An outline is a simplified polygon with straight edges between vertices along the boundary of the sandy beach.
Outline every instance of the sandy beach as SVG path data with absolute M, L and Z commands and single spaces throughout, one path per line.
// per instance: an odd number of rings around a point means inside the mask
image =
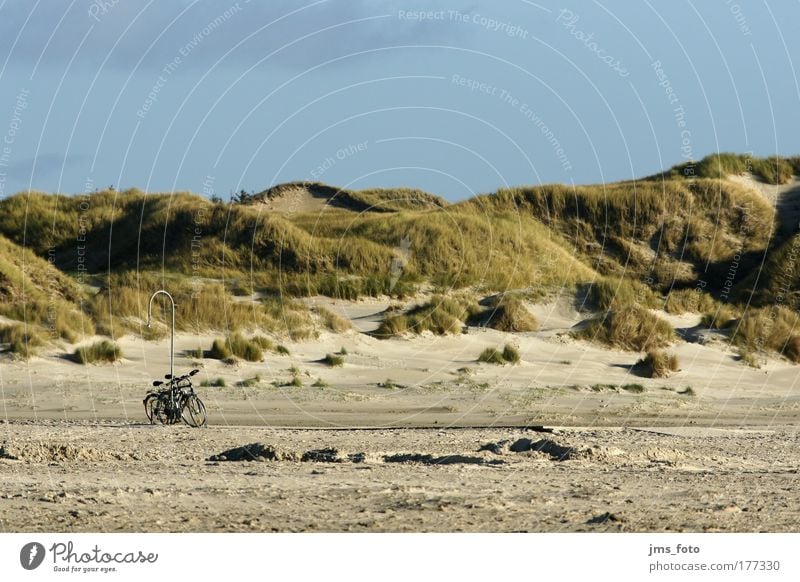
M 196 359 L 189 352 L 209 347 L 216 335 L 177 334 L 175 346 L 175 370 L 180 374 L 198 367 L 195 385 L 209 411 L 210 424 L 217 426 L 369 427 L 534 425 L 565 426 L 688 426 L 723 427 L 787 425 L 800 419 L 800 397 L 794 389 L 798 374 L 792 362 L 765 357 L 757 369 L 744 364 L 722 334 L 702 328 L 697 315 L 671 316 L 662 312 L 658 315 L 672 323 L 681 338 L 669 350 L 679 356 L 680 370 L 667 378 L 642 378 L 633 367 L 642 355 L 571 338 L 570 331 L 581 324 L 582 315 L 566 300 L 530 306 L 541 322 L 540 331 L 511 334 L 485 328 L 468 328 L 464 334 L 441 336 L 431 335 L 381 340 L 364 333 L 373 330 L 387 304 L 376 301 L 324 301 L 352 321 L 355 329 L 341 334 L 322 332 L 316 340 L 288 343 L 290 355 L 266 354 L 263 362 L 238 361 L 233 365 L 209 358 Z M 27 361 L 5 360 L 0 373 L 5 419 L 30 419 L 146 421 L 141 403 L 152 381 L 169 371 L 169 340 L 149 341 L 128 334 L 119 340 L 125 358 L 111 365 L 80 365 L 64 357 L 64 349 L 55 348 Z M 522 360 L 513 366 L 476 362 L 481 350 L 510 343 L 518 347 Z M 342 367 L 329 367 L 321 359 L 344 348 L 347 353 Z M 290 384 L 296 374 L 303 386 Z
M 209 411 L 209 427 L 151 426 L 145 417 L 141 401 L 151 381 L 168 369 L 168 341 L 146 341 L 130 335 L 120 339 L 126 358 L 112 365 L 78 365 L 53 352 L 26 361 L 6 362 L 1 370 L 5 422 L 0 426 L 2 490 L 0 530 L 13 531 L 788 531 L 796 527 L 798 500 L 794 485 L 800 458 L 795 427 L 800 415 L 800 398 L 792 392 L 797 375 L 793 365 L 772 358 L 758 370 L 742 364 L 719 336 L 696 333 L 696 316 L 668 316 L 683 338 L 671 348 L 681 357 L 681 370 L 668 378 L 641 378 L 630 369 L 640 355 L 572 339 L 567 332 L 581 321 L 580 314 L 564 302 L 532 306 L 542 324 L 539 332 L 516 334 L 470 328 L 465 334 L 380 340 L 365 334 L 385 305 L 377 301 L 328 302 L 357 326 L 349 332 L 288 344 L 290 355 L 268 354 L 263 362 L 231 364 L 188 356 L 188 351 L 210 344 L 214 336 L 179 335 L 176 339 L 176 370 L 201 369 L 195 384 Z M 480 350 L 514 340 L 523 358 L 519 364 L 502 366 L 475 362 Z M 320 358 L 344 347 L 347 353 L 344 367 L 328 367 Z M 303 386 L 288 385 L 295 366 Z M 200 386 L 222 378 L 225 386 Z
M 195 429 L 120 423 L 50 423 L 5 423 L 0 429 L 5 444 L 0 464 L 4 484 L 0 514 L 1 531 L 531 531 L 550 532 L 573 531 L 793 531 L 799 518 L 797 501 L 798 439 L 795 429 L 635 429 L 555 428 L 550 432 L 516 429 L 329 430 L 222 427 Z M 247 453 L 230 449 L 253 444 Z

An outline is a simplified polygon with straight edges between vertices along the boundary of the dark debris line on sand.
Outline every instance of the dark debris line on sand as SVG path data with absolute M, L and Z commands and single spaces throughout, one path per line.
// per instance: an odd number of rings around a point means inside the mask
M 294 451 L 280 449 L 272 445 L 259 443 L 253 443 L 246 445 L 229 449 L 217 455 L 210 456 L 208 460 L 212 462 L 229 461 L 267 461 L 318 462 L 339 463 L 346 462 L 359 463 L 364 462 L 366 455 L 362 452 L 341 455 L 337 449 L 331 448 L 313 449 L 300 454 Z
M 269 444 L 252 443 L 247 445 L 232 448 L 207 458 L 210 462 L 233 461 L 273 461 L 343 463 L 361 463 L 366 461 L 366 453 L 362 452 L 344 454 L 334 448 L 321 448 L 300 452 L 282 449 Z M 554 461 L 564 461 L 573 457 L 577 451 L 573 447 L 563 446 L 549 439 L 534 440 L 527 438 L 521 438 L 515 441 L 502 440 L 485 444 L 479 448 L 478 452 L 488 451 L 501 456 L 507 452 L 516 453 L 542 453 L 548 455 Z M 459 453 L 438 455 L 424 453 L 400 452 L 383 454 L 379 458 L 386 463 L 398 463 L 432 465 L 472 464 L 477 465 L 500 465 L 507 463 L 500 459 L 486 459 L 485 457 Z

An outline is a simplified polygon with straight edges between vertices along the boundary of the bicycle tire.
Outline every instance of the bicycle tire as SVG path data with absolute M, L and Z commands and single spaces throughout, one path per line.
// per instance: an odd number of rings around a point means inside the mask
M 201 427 L 206 425 L 207 421 L 207 413 L 203 402 L 196 394 L 192 394 L 184 398 L 181 408 L 182 413 L 181 414 L 182 418 L 186 424 L 192 427 Z
M 143 402 L 145 410 L 145 413 L 149 422 L 152 424 L 156 424 L 156 410 L 158 403 L 159 398 L 158 394 L 148 394 Z
M 159 393 L 158 396 L 153 413 L 154 419 L 153 424 L 160 424 L 164 425 L 173 424 L 174 420 L 170 416 L 169 409 L 170 409 L 168 397 L 166 393 Z

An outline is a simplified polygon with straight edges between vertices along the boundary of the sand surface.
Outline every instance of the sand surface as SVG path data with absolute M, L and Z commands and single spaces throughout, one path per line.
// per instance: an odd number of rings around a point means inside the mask
M 542 324 L 538 332 L 510 334 L 484 328 L 469 328 L 465 334 L 380 340 L 364 332 L 377 325 L 388 304 L 380 301 L 347 302 L 315 299 L 353 322 L 354 330 L 341 334 L 322 332 L 316 340 L 286 343 L 291 355 L 266 354 L 264 361 L 229 364 L 209 358 L 196 359 L 189 352 L 209 348 L 216 335 L 176 335 L 175 373 L 200 368 L 194 384 L 208 408 L 211 425 L 351 427 L 356 426 L 469 426 L 542 424 L 584 426 L 727 426 L 789 424 L 800 420 L 800 394 L 796 389 L 799 367 L 785 360 L 763 357 L 759 369 L 745 365 L 721 333 L 700 329 L 698 315 L 671 316 L 659 313 L 673 324 L 681 338 L 668 349 L 679 357 L 680 371 L 667 378 L 650 379 L 638 376 L 633 366 L 643 354 L 616 350 L 569 337 L 570 330 L 585 318 L 567 299 L 530 307 Z M 80 365 L 63 356 L 75 347 L 53 348 L 26 362 L 3 357 L 0 367 L 1 419 L 115 420 L 138 422 L 145 420 L 142 401 L 153 380 L 169 371 L 169 340 L 149 341 L 130 335 L 119 338 L 125 359 L 112 365 Z M 478 355 L 487 347 L 501 347 L 509 342 L 519 348 L 521 363 L 502 366 L 477 362 Z M 344 348 L 347 352 L 343 367 L 329 367 L 321 359 Z M 289 385 L 296 372 L 303 387 Z
M 666 379 L 640 378 L 631 367 L 642 355 L 573 340 L 567 332 L 586 318 L 566 299 L 531 307 L 542 324 L 540 331 L 515 335 L 471 327 L 465 334 L 379 340 L 367 334 L 389 304 L 380 301 L 330 302 L 325 305 L 353 321 L 355 329 L 342 335 L 323 332 L 316 340 L 286 343 L 291 355 L 267 354 L 263 362 L 230 365 L 210 358 L 194 359 L 188 351 L 210 346 L 215 336 L 177 335 L 175 371 L 200 367 L 195 387 L 209 410 L 209 428 L 148 426 L 141 402 L 152 381 L 169 370 L 168 341 L 149 342 L 130 335 L 119 339 L 126 358 L 117 364 L 81 366 L 63 357 L 64 349 L 47 351 L 27 362 L 4 358 L 0 368 L 0 483 L 0 531 L 790 531 L 797 530 L 800 402 L 797 365 L 765 357 L 759 370 L 741 363 L 722 335 L 699 328 L 697 315 L 667 316 L 682 339 L 669 348 L 679 356 L 681 371 Z M 523 357 L 518 365 L 496 366 L 475 361 L 483 348 L 514 343 Z M 267 458 L 255 462 L 219 459 L 226 450 L 251 444 Z M 345 366 L 331 369 L 319 360 L 345 347 Z M 288 385 L 295 367 L 304 386 Z M 221 378 L 226 386 L 200 386 Z M 536 426 L 557 427 L 551 432 L 536 432 Z
M 794 531 L 800 518 L 797 485 L 800 444 L 795 429 L 722 430 L 676 429 L 656 431 L 630 429 L 558 428 L 546 433 L 519 429 L 317 430 L 221 427 L 198 429 L 125 424 L 52 422 L 35 424 L 10 423 L 0 426 L 4 447 L 0 461 L 0 531 L 708 531 Z M 261 446 L 248 449 L 279 460 L 224 461 L 215 455 L 255 442 Z

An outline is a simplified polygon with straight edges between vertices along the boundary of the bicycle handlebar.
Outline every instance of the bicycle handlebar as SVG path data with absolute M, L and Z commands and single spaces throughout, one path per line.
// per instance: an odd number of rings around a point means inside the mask
M 165 379 L 167 379 L 170 386 L 176 385 L 183 381 L 188 380 L 193 376 L 198 373 L 199 373 L 199 369 L 193 369 L 187 374 L 182 376 L 176 377 L 169 374 L 165 375 Z M 166 384 L 162 381 L 157 380 L 153 382 L 153 386 L 157 387 Z

